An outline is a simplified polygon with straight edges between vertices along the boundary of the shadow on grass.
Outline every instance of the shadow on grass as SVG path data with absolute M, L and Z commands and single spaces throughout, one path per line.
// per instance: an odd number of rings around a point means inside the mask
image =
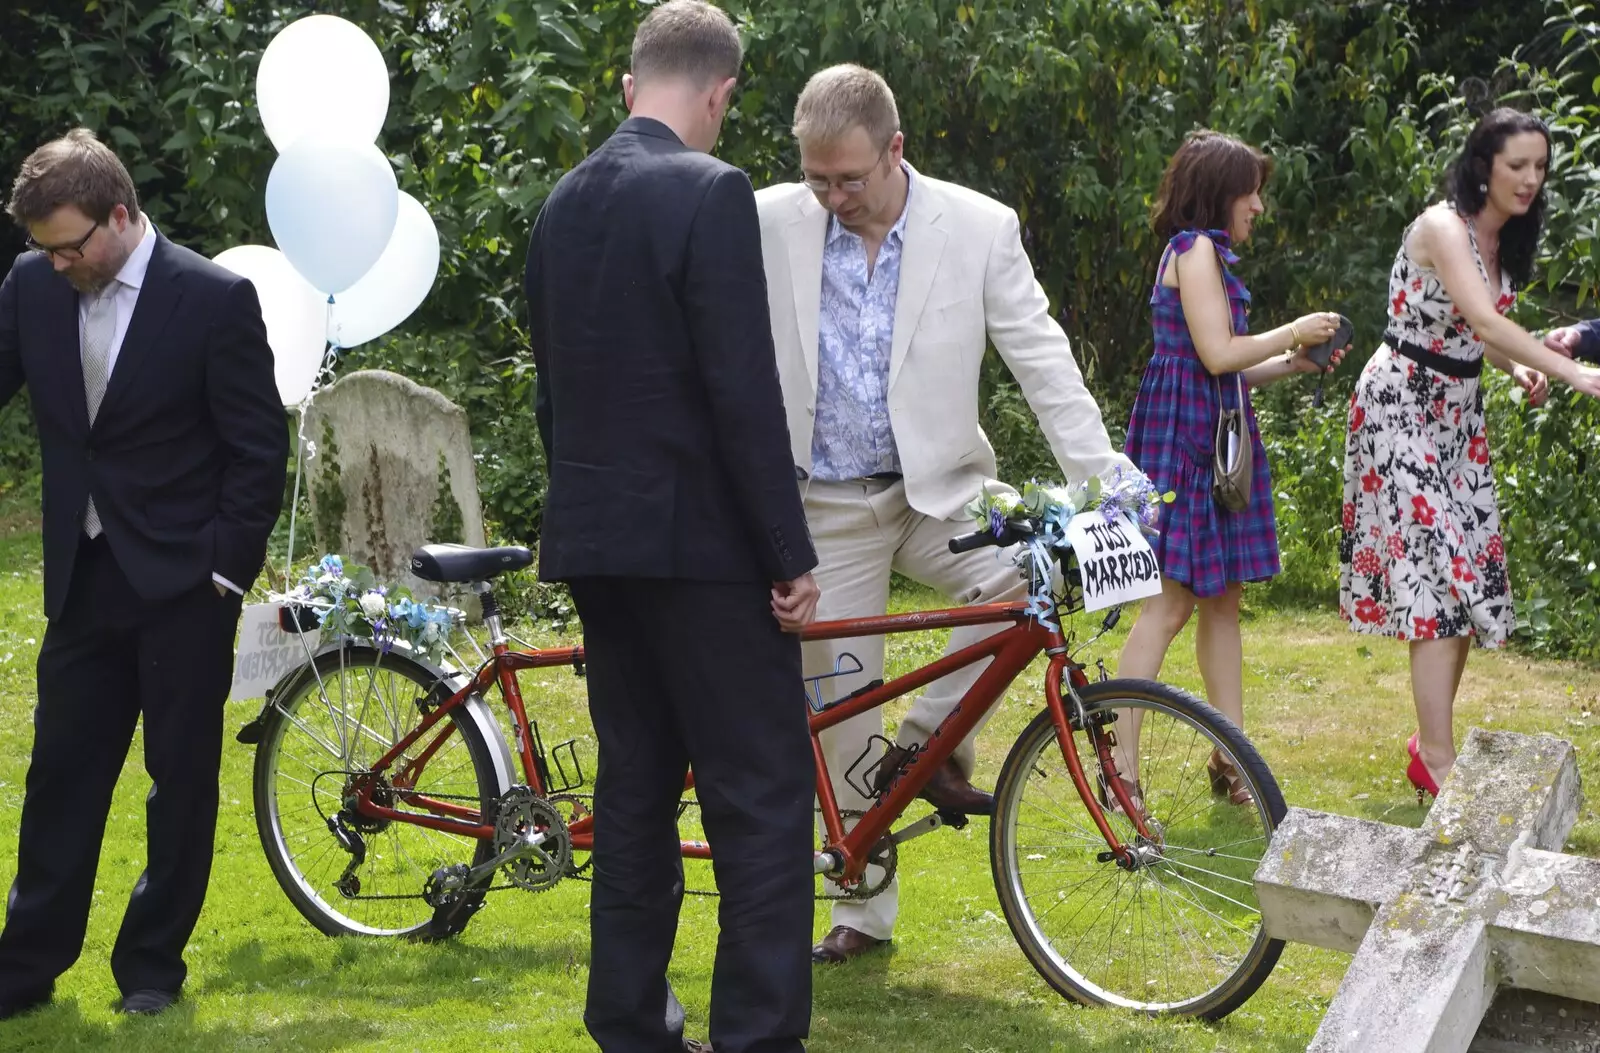
M 342 1016 L 283 1021 L 269 1018 L 256 1022 L 234 1020 L 208 1026 L 196 1026 L 193 1002 L 183 1001 L 156 1018 L 122 1018 L 111 1024 L 85 1020 L 75 1001 L 66 1001 L 10 1021 L 0 1022 L 0 1047 L 12 1053 L 65 1050 L 172 1051 L 231 1050 L 245 1048 L 292 1050 L 302 1053 L 332 1053 L 376 1038 L 381 1030 L 374 1023 Z
M 1006 998 L 977 989 L 955 990 L 945 986 L 895 983 L 888 978 L 889 958 L 875 956 L 852 963 L 847 969 L 820 971 L 816 977 L 809 1053 L 840 1053 L 870 1049 L 877 1053 L 907 1053 L 934 1049 L 950 1053 L 1041 1053 L 1058 1050 L 1076 1053 L 1134 1053 L 1231 1049 L 1242 1031 L 1252 1031 L 1250 1048 L 1301 1053 L 1309 1036 L 1267 1033 L 1278 1029 L 1244 1019 L 1214 1023 L 1173 1018 L 1155 1019 L 1122 1010 L 1083 1007 L 1049 997 Z
M 377 980 L 384 999 L 396 998 L 409 1006 L 422 1006 L 444 999 L 482 1000 L 486 1005 L 525 981 L 530 974 L 564 973 L 573 977 L 588 970 L 588 942 L 563 938 L 532 944 L 476 944 L 453 940 L 430 944 L 353 937 L 336 940 L 331 963 L 326 957 L 289 951 L 277 954 L 270 945 L 254 940 L 236 947 L 228 956 L 221 970 L 206 979 L 197 992 L 202 996 L 269 991 L 294 994 L 300 997 L 364 1000 L 373 998 Z

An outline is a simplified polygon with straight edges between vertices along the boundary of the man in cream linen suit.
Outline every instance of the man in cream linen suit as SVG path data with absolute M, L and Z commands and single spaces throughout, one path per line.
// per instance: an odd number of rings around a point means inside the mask
M 996 457 L 978 422 L 980 362 L 991 339 L 1018 380 L 1067 479 L 1083 479 L 1129 463 L 1110 443 L 1101 418 L 1024 251 L 1015 211 L 975 192 L 922 175 L 905 162 L 894 96 L 880 75 L 848 64 L 812 76 L 796 105 L 795 124 L 804 182 L 769 187 L 757 193 L 771 318 L 795 463 L 804 475 L 805 508 L 821 565 L 814 571 L 822 591 L 819 619 L 882 615 L 894 570 L 965 604 L 1021 598 L 1026 586 L 1008 555 L 985 549 L 959 556 L 948 552 L 948 539 L 974 528 L 961 518 L 963 506 L 995 481 Z M 842 962 L 889 941 L 897 908 L 896 885 L 870 900 L 835 904 L 832 930 L 812 951 L 817 962 Z M 876 775 L 884 786 L 907 757 L 905 747 L 924 742 L 981 672 L 981 663 L 935 683 L 913 706 Z M 881 716 L 869 712 L 821 736 L 841 809 L 871 806 L 843 777 L 864 753 L 880 751 Z M 822 681 L 833 698 L 883 675 L 881 637 L 807 644 L 806 676 L 829 672 L 844 650 L 861 660 L 861 673 Z M 939 809 L 989 815 L 993 799 L 969 783 L 975 753 L 969 739 L 931 780 L 924 797 Z M 948 650 L 965 647 L 995 630 L 981 626 L 953 632 Z M 857 783 L 876 756 L 856 766 Z

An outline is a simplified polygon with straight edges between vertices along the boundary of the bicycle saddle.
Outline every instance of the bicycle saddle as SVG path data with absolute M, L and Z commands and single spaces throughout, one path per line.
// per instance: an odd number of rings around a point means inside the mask
M 443 583 L 468 583 L 487 580 L 498 574 L 528 567 L 534 560 L 529 548 L 519 546 L 479 548 L 455 544 L 431 544 L 414 550 L 410 565 L 413 575 L 424 580 Z

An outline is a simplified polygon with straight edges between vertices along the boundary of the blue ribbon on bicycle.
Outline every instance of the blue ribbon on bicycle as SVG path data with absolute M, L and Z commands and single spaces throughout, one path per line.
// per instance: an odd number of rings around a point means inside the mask
M 1059 631 L 1059 625 L 1055 618 L 1056 601 L 1052 589 L 1053 549 L 1066 546 L 1065 525 L 1060 517 L 1062 509 L 1055 505 L 1046 509 L 1042 517 L 1040 530 L 1026 541 L 1019 561 L 1029 573 L 1030 595 L 1025 609 L 1041 626 L 1051 631 Z

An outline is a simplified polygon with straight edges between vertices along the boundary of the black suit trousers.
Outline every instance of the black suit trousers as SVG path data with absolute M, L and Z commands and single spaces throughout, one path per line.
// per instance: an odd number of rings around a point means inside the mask
M 221 597 L 210 582 L 165 601 L 145 601 L 133 590 L 104 536 L 81 541 L 63 611 L 47 627 L 38 661 L 38 706 L 19 837 L 17 873 L 8 898 L 5 928 L 0 934 L 0 1004 L 42 993 L 80 956 L 108 810 L 139 716 L 143 716 L 145 768 L 153 783 L 146 802 L 148 864 L 132 891 L 111 960 L 114 977 L 124 994 L 141 989 L 179 990 L 187 972 L 181 955 L 201 912 L 210 874 L 218 801 L 223 712 L 231 681 L 232 646 L 242 600 L 232 591 Z
M 682 1041 L 670 1033 L 661 1008 L 668 1002 L 667 975 L 684 887 L 676 812 L 690 765 L 721 899 L 717 951 L 712 983 L 710 1039 L 718 1053 L 797 1053 L 808 1031 L 810 1018 L 814 767 L 797 637 L 781 632 L 770 611 L 769 586 L 759 583 L 589 578 L 570 583 L 584 631 L 591 715 L 598 739 L 591 961 L 585 1023 L 603 1053 L 675 1053 Z

